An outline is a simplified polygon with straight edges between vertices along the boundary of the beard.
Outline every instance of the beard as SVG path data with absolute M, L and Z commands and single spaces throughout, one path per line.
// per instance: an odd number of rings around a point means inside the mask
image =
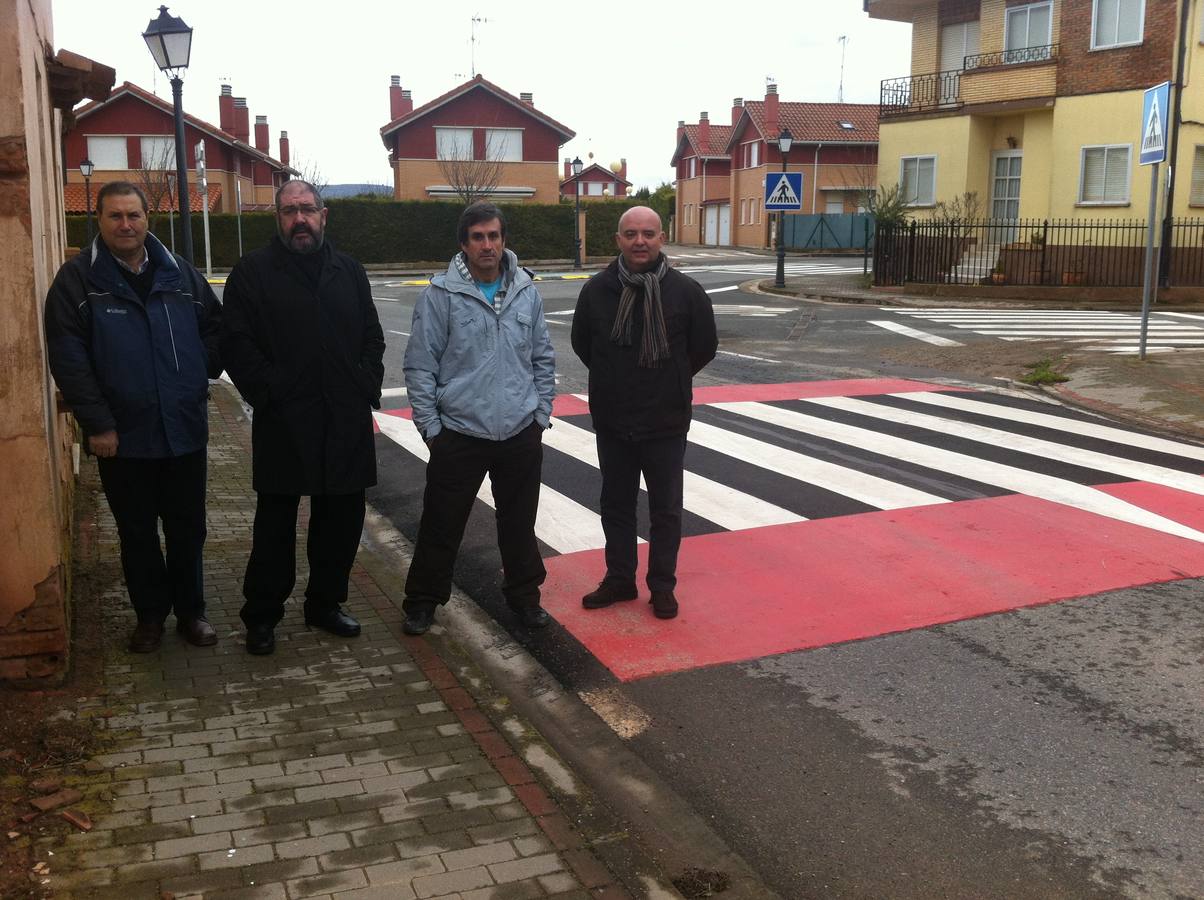
M 307 254 L 316 253 L 324 244 L 324 232 L 320 230 L 316 232 L 304 224 L 297 224 L 286 234 L 280 230 L 280 237 L 290 251 L 300 254 Z M 305 240 L 307 236 L 309 240 Z

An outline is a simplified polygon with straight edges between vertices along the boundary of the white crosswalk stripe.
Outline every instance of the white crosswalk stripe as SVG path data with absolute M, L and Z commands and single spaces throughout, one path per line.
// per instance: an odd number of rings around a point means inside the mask
M 717 402 L 698 406 L 689 432 L 684 483 L 684 509 L 698 528 L 733 531 L 800 522 L 809 518 L 949 503 L 969 497 L 992 496 L 991 490 L 1021 494 L 1204 544 L 1204 532 L 1094 486 L 1098 483 L 1134 481 L 1204 498 L 1204 446 L 1136 432 L 1036 403 L 962 391 L 907 391 L 871 397 L 818 396 L 782 404 L 750 401 Z M 595 439 L 584 417 L 558 418 L 544 435 L 545 465 L 536 530 L 540 541 L 559 553 L 602 548 L 605 542 L 596 508 L 597 484 L 583 485 L 580 464 L 598 470 Z M 396 415 L 375 413 L 382 434 L 423 464 L 430 456 L 411 421 Z M 483 484 L 477 499 L 492 508 L 491 489 Z
M 918 319 L 977 334 L 1012 341 L 1048 340 L 1052 339 L 1092 343 L 1087 349 L 1118 353 L 1137 352 L 1141 317 L 1133 313 L 1086 310 L 987 310 L 974 308 L 914 309 L 882 308 L 886 312 L 913 320 Z M 1190 314 L 1157 312 L 1150 315 L 1147 332 L 1147 346 L 1153 353 L 1204 346 L 1204 318 L 1197 319 Z
M 704 272 L 708 273 L 756 276 L 766 276 L 776 274 L 776 262 L 762 263 L 677 266 L 678 271 L 687 274 Z M 800 262 L 787 262 L 783 268 L 786 275 L 818 275 L 829 276 L 845 274 L 859 274 L 863 272 L 862 264 L 848 265 L 836 263 Z

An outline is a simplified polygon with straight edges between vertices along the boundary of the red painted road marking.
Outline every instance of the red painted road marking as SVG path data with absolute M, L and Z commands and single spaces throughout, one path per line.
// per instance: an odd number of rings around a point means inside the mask
M 598 611 L 584 611 L 579 598 L 594 587 L 603 573 L 603 552 L 588 551 L 549 558 L 543 604 L 587 649 L 623 681 L 887 634 L 1137 585 L 1204 576 L 1204 545 L 1022 495 L 863 514 L 683 539 L 678 569 L 681 616 L 666 623 L 653 618 L 644 591 L 639 600 Z M 1151 486 L 1125 484 L 1108 488 L 1109 492 L 1132 494 L 1135 502 L 1166 505 L 1165 512 L 1176 517 L 1188 495 Z M 640 546 L 641 577 L 646 565 L 646 546 Z

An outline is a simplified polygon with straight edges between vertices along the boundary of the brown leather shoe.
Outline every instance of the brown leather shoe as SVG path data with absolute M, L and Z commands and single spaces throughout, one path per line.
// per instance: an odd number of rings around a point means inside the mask
M 195 646 L 211 646 L 217 643 L 217 636 L 215 630 L 204 617 L 200 616 L 195 618 L 178 620 L 176 630 L 187 642 Z
M 139 621 L 131 636 L 128 647 L 129 651 L 133 653 L 151 653 L 159 648 L 164 628 L 162 621 Z

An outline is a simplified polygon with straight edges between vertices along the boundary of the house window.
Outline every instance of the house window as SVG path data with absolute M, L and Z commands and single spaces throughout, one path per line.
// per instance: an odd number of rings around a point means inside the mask
M 904 201 L 909 205 L 918 206 L 934 205 L 935 201 L 935 178 L 936 156 L 931 156 L 902 157 L 901 162 L 900 182 Z
M 176 167 L 175 148 L 174 138 L 170 136 L 145 136 L 140 139 L 142 168 L 148 171 L 174 171 Z
M 1204 205 L 1204 145 L 1198 145 L 1195 147 L 1191 181 L 1190 197 L 1189 204 L 1194 205 Z
M 696 177 L 696 164 L 697 160 L 695 157 L 691 157 L 687 160 L 688 164 L 688 176 L 686 177 L 692 178 Z
M 743 145 L 743 162 L 745 168 L 754 168 L 760 166 L 760 142 L 751 142 Z
M 604 186 L 602 182 L 586 182 L 584 194 L 591 196 L 602 196 Z
M 1083 147 L 1082 154 L 1081 180 L 1079 204 L 1126 205 L 1129 201 L 1130 145 Z
M 473 128 L 436 128 L 436 159 L 472 160 L 474 156 L 473 151 Z
M 128 168 L 127 145 L 125 136 L 88 136 L 87 141 L 87 154 L 97 170 L 124 170 Z
M 747 216 L 747 201 L 743 199 L 740 202 L 740 216 L 739 221 L 741 225 L 747 224 L 746 214 Z
M 1049 60 L 1050 54 L 1052 13 L 1051 15 L 1051 3 L 1045 2 L 1022 6 L 1012 7 L 1007 10 L 1005 25 L 1005 51 L 1003 57 L 1004 63 L 1030 62 L 1036 60 Z
M 1144 0 L 1094 0 L 1093 19 L 1092 48 L 1096 49 L 1141 43 L 1144 24 Z
M 518 129 L 486 129 L 485 133 L 486 143 L 486 159 L 507 162 L 520 162 L 523 158 L 523 132 Z
M 759 224 L 760 220 L 760 202 L 756 199 L 749 199 L 749 220 L 751 224 Z
M 844 214 L 844 197 L 843 193 L 837 192 L 825 192 L 825 214 Z

